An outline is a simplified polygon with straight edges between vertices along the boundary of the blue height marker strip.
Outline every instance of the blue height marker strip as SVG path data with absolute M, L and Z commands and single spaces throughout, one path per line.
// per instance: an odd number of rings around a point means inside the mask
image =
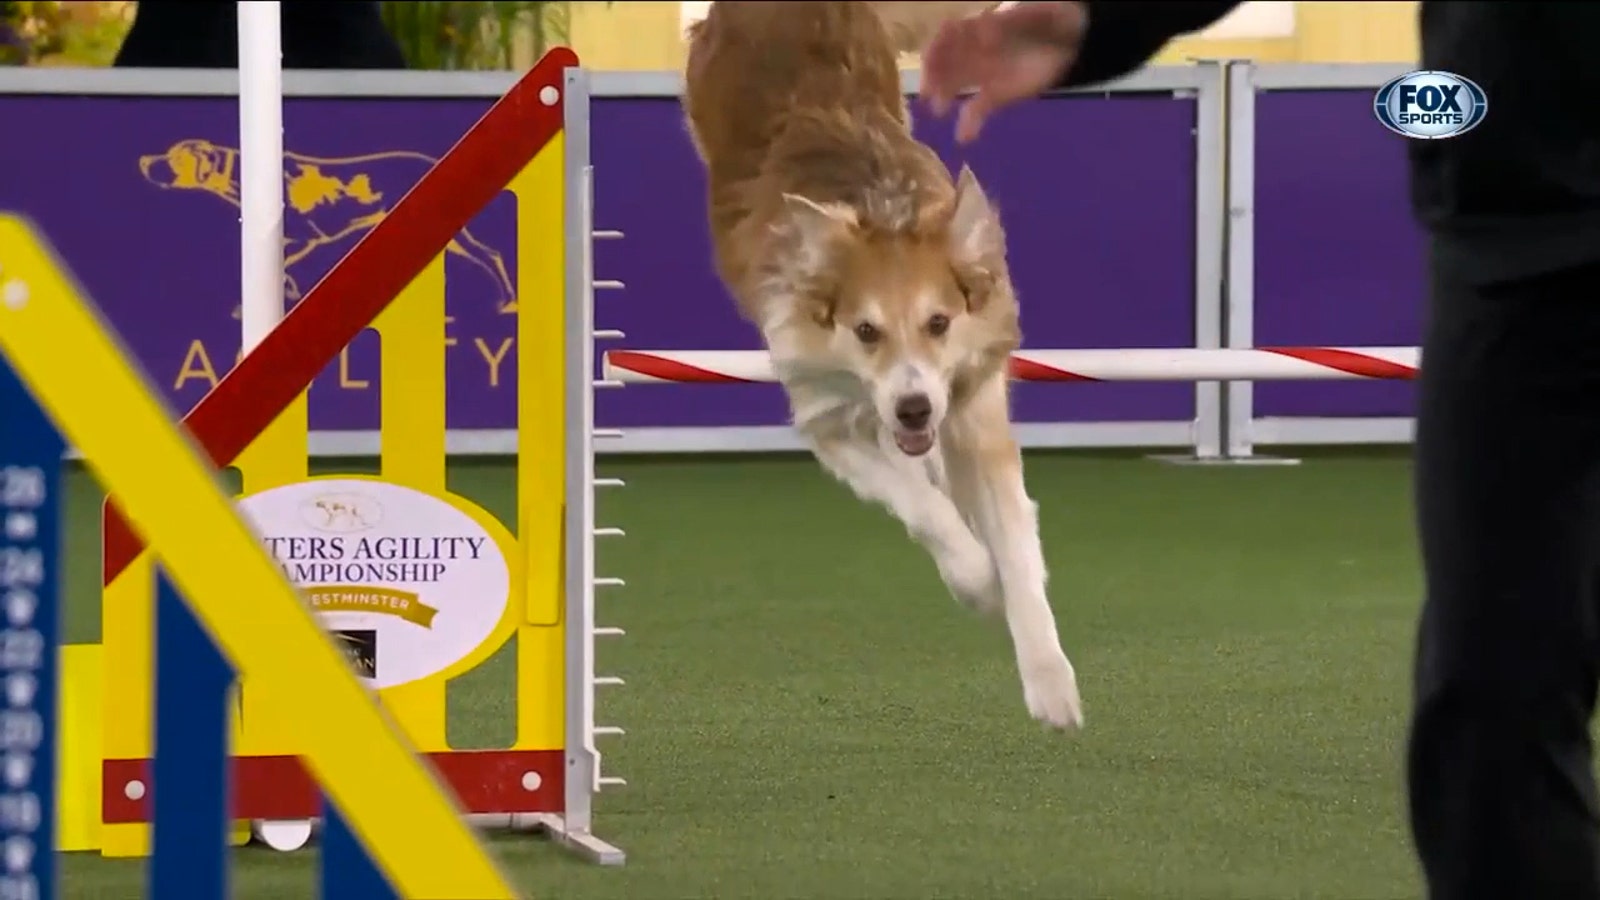
M 154 759 L 152 765 L 153 851 L 148 870 L 148 897 L 190 900 L 225 900 L 229 895 L 230 818 L 229 689 L 236 674 L 166 576 L 158 575 L 156 619 Z
M 335 804 L 324 794 L 323 803 L 323 820 L 319 895 L 322 900 L 401 900 L 386 877 L 374 863 L 365 848 Z
M 55 900 L 59 895 L 55 850 L 59 675 L 62 457 L 65 444 L 50 419 L 0 354 L 0 680 L 4 695 L 0 702 L 0 898 Z

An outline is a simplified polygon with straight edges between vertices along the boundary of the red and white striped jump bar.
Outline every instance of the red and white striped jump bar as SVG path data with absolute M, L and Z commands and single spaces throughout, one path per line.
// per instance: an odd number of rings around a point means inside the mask
M 1224 381 L 1349 380 L 1367 379 L 1408 380 L 1417 376 L 1420 352 L 1418 347 L 1267 347 L 1248 349 L 1146 349 L 1024 350 L 1012 355 L 1010 372 L 1015 380 L 1033 382 Z M 702 384 L 767 383 L 776 381 L 765 351 L 649 351 L 613 350 L 603 355 L 606 380 L 628 383 L 698 383 Z

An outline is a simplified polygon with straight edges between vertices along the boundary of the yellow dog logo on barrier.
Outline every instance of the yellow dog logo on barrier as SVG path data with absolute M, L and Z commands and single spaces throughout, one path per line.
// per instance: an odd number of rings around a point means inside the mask
M 285 294 L 290 301 L 298 301 L 303 294 L 294 274 L 297 265 L 318 249 L 355 241 L 384 219 L 391 207 L 437 162 L 433 157 L 410 151 L 389 151 L 353 157 L 323 158 L 284 152 L 286 200 L 284 224 Z M 201 139 L 185 139 L 172 144 L 165 152 L 140 156 L 139 169 L 145 179 L 161 188 L 206 192 L 237 208 L 241 199 L 237 172 L 240 150 Z M 464 228 L 448 246 L 447 251 L 474 264 L 493 280 L 500 313 L 516 313 L 515 288 L 502 254 Z

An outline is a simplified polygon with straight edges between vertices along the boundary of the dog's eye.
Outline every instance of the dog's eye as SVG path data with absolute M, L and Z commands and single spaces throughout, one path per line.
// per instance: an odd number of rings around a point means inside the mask
M 938 337 L 944 335 L 950 327 L 951 321 L 947 315 L 940 313 L 933 315 L 928 321 L 926 327 L 929 333 L 933 336 Z
M 881 334 L 878 328 L 869 322 L 862 322 L 856 325 L 854 331 L 859 340 L 865 344 L 871 344 L 876 342 L 880 338 Z

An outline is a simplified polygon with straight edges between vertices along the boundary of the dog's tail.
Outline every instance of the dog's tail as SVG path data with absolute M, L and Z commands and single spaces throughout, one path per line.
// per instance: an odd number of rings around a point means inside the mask
M 996 8 L 1003 3 L 980 0 L 955 0 L 951 2 L 912 2 L 908 0 L 874 0 L 870 4 L 884 23 L 897 53 L 919 53 L 941 25 L 947 21 L 972 15 Z

